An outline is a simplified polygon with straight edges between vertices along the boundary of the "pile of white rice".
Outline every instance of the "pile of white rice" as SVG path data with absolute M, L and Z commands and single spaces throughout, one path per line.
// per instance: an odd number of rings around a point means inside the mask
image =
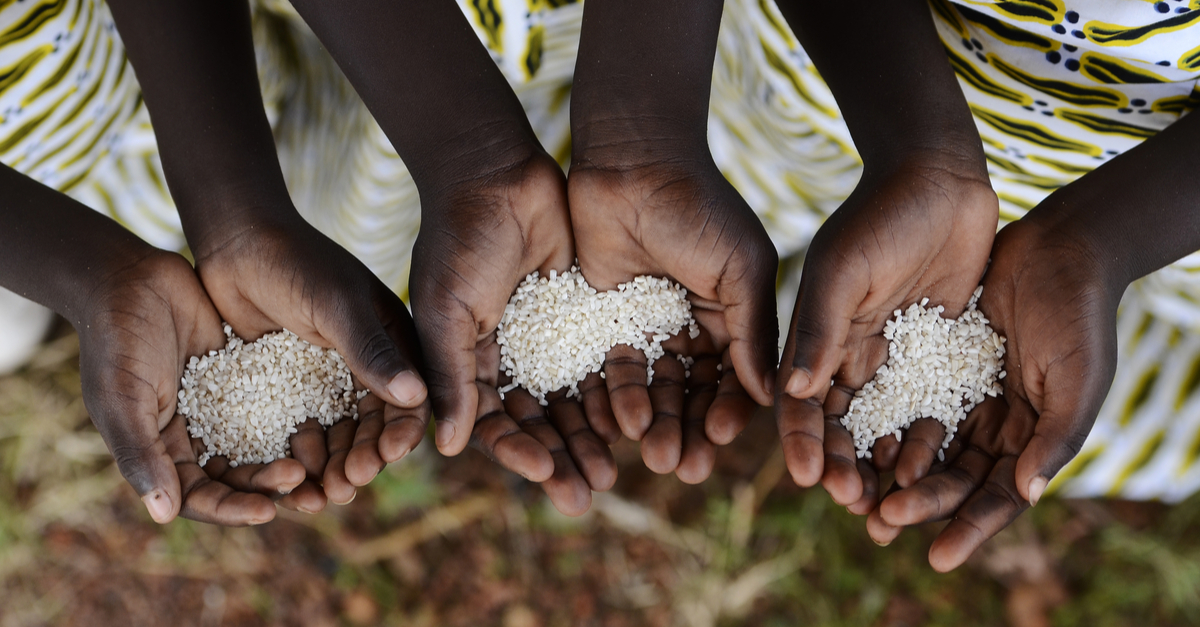
M 928 298 L 910 306 L 906 312 L 894 311 L 895 319 L 885 323 L 884 336 L 890 341 L 888 362 L 879 368 L 872 380 L 856 393 L 841 421 L 853 437 L 859 459 L 872 457 L 870 449 L 878 438 L 893 434 L 900 441 L 902 432 L 918 419 L 931 417 L 942 423 L 946 432 L 942 450 L 952 441 L 960 421 L 987 396 L 995 397 L 1003 391 L 999 382 L 1006 374 L 1002 367 L 1005 339 L 994 332 L 985 316 L 975 308 L 983 289 L 979 286 L 970 300 L 968 307 L 957 320 L 948 320 L 941 317 L 944 307 L 926 308 Z M 938 450 L 939 459 L 944 459 L 944 451 Z
M 314 346 L 287 330 L 266 335 L 249 344 L 233 335 L 231 327 L 225 324 L 224 329 L 228 341 L 225 348 L 200 357 L 192 356 L 185 369 L 178 395 L 177 412 L 186 417 L 189 434 L 203 441 L 206 450 L 198 462 L 202 467 L 212 456 L 226 456 L 235 467 L 241 464 L 267 463 L 287 456 L 290 451 L 289 436 L 297 432 L 297 426 L 312 417 L 326 428 L 344 418 L 357 419 L 357 402 L 366 392 L 355 392 L 351 374 L 342 356 L 335 350 Z
M 612 291 L 598 292 L 588 284 L 576 266 L 561 275 L 552 270 L 547 278 L 532 273 L 519 285 L 507 306 L 497 331 L 497 339 L 501 352 L 501 368 L 513 382 L 501 388 L 501 395 L 519 386 L 527 390 L 544 405 L 546 393 L 568 388 L 568 396 L 578 395 L 577 385 L 589 374 L 602 371 L 605 356 L 613 347 L 622 344 L 641 349 L 647 358 L 647 384 L 653 379 L 653 363 L 665 353 L 660 343 L 687 328 L 692 339 L 698 335 L 686 289 L 663 278 L 640 276 Z M 681 359 L 687 369 L 690 365 L 687 360 Z

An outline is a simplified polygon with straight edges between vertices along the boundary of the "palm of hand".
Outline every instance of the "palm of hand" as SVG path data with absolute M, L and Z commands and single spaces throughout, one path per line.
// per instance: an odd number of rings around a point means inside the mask
M 1008 226 L 998 236 L 980 305 L 996 331 L 1007 338 L 1003 397 L 980 406 L 963 424 L 947 452 L 946 462 L 932 467 L 933 453 L 943 434 L 939 429 L 925 436 L 925 443 L 906 437 L 896 468 L 898 490 L 886 497 L 868 521 L 868 529 L 878 542 L 889 542 L 906 525 L 954 516 L 930 550 L 930 564 L 944 572 L 961 565 L 982 543 L 1010 523 L 1039 496 L 1049 479 L 1079 451 L 1112 381 L 1116 361 L 1115 312 L 1120 297 L 1098 269 L 1098 263 L 1074 243 L 1039 231 L 1039 227 L 1019 221 Z
M 437 443 L 442 453 L 457 454 L 469 442 L 504 467 L 542 484 L 554 505 L 566 514 L 577 515 L 589 509 L 592 490 L 608 490 L 615 480 L 616 466 L 604 440 L 612 441 L 603 388 L 594 379 L 581 383 L 582 399 L 566 399 L 563 394 L 552 395 L 547 408 L 523 390 L 514 390 L 501 399 L 497 389 L 502 382 L 496 330 L 512 292 L 532 272 L 566 271 L 574 262 L 574 249 L 562 170 L 549 156 L 539 154 L 507 171 L 466 185 L 427 204 L 424 223 L 414 249 L 411 285 L 415 317 L 426 349 L 427 377 L 438 416 Z
M 262 495 L 293 489 L 304 477 L 303 469 L 293 460 L 283 460 L 267 466 L 247 466 L 228 473 L 207 473 L 199 467 L 182 417 L 175 413 L 178 385 L 186 359 L 224 345 L 220 319 L 188 263 L 176 254 L 156 253 L 113 276 L 91 297 L 97 308 L 81 332 L 81 378 L 87 408 L 113 454 L 123 475 L 139 493 L 158 522 L 165 523 L 178 514 L 198 520 L 228 525 L 253 524 L 269 521 L 276 513 L 270 499 Z
M 887 341 L 882 335 L 884 324 L 897 310 L 928 296 L 932 305 L 945 305 L 947 318 L 959 315 L 982 277 L 995 231 L 998 201 L 985 179 L 962 176 L 944 168 L 912 165 L 881 176 L 865 175 L 853 194 L 821 228 L 809 249 L 780 373 L 781 393 L 776 411 L 789 470 L 796 482 L 809 487 L 820 479 L 835 501 L 865 515 L 874 505 L 878 489 L 872 463 L 857 459 L 851 436 L 839 422 L 856 390 L 868 382 L 887 357 Z M 889 470 L 896 458 L 891 439 L 881 439 L 874 456 L 874 465 Z
M 356 487 L 367 484 L 386 464 L 398 460 L 419 443 L 430 413 L 423 385 L 415 373 L 415 363 L 419 361 L 419 346 L 411 320 L 402 302 L 350 253 L 298 218 L 288 224 L 263 224 L 247 230 L 197 260 L 199 274 L 216 308 L 238 336 L 251 339 L 286 328 L 314 345 L 337 348 L 360 383 L 387 402 L 392 409 L 363 413 L 359 422 L 342 421 L 326 432 L 314 420 L 303 423 L 292 439 L 293 456 L 305 467 L 308 478 L 285 502 L 308 512 L 323 508 L 326 497 L 340 504 L 353 499 Z
M 742 430 L 756 403 L 769 404 L 776 355 L 777 327 L 774 305 L 775 250 L 755 214 L 710 161 L 702 164 L 654 165 L 619 172 L 576 165 L 569 177 L 570 206 L 581 270 L 596 289 L 610 289 L 639 275 L 667 276 L 687 287 L 702 334 L 694 340 L 683 334 L 663 343 L 669 354 L 655 363 L 654 381 L 647 389 L 645 356 L 638 350 L 621 345 L 610 352 L 605 366 L 606 382 L 617 423 L 628 438 L 642 441 L 643 458 L 652 470 L 662 473 L 674 471 L 684 482 L 700 482 L 710 474 L 714 459 L 714 444 L 727 444 Z M 690 378 L 671 353 L 693 357 Z

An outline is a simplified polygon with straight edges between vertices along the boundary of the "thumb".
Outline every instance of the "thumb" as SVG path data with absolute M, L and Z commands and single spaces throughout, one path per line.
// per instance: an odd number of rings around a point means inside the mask
M 458 455 L 470 441 L 478 406 L 479 394 L 476 384 L 477 368 L 475 349 L 478 342 L 478 326 L 467 308 L 456 300 L 435 296 L 428 301 L 416 298 L 414 293 L 413 308 L 415 321 L 426 361 L 426 370 L 436 423 L 435 442 L 439 451 L 446 455 Z
M 1076 364 L 1066 364 L 1066 368 L 1074 372 L 1087 372 L 1090 376 L 1063 377 L 1060 367 L 1047 373 L 1045 383 L 1045 406 L 1038 416 L 1033 435 L 1018 458 L 1015 471 L 1017 491 L 1032 505 L 1036 505 L 1049 483 L 1082 449 L 1095 421 L 1112 380 L 1115 368 L 1114 359 L 1098 363 L 1094 360 L 1083 357 L 1070 360 L 1081 362 Z
M 157 398 L 152 394 L 147 398 L 134 398 L 109 392 L 106 398 L 98 398 L 93 394 L 85 394 L 85 401 L 92 419 L 114 458 L 121 474 L 137 493 L 155 522 L 165 524 L 175 518 L 180 511 L 182 501 L 179 478 L 173 461 L 158 431 Z M 85 391 L 93 386 L 85 386 Z
M 403 351 L 388 332 L 373 307 L 351 306 L 343 309 L 346 313 L 330 331 L 330 339 L 345 358 L 348 366 L 355 375 L 370 391 L 390 404 L 404 408 L 414 408 L 420 406 L 427 397 L 426 386 L 409 357 L 414 351 Z M 395 305 L 402 309 L 392 315 L 407 320 L 408 316 L 397 297 Z
M 864 295 L 853 280 L 850 272 L 827 271 L 816 261 L 806 259 L 788 340 L 792 350 L 791 373 L 784 383 L 784 392 L 796 399 L 808 399 L 825 388 L 836 372 L 842 359 L 842 351 L 850 330 L 851 320 Z
M 776 368 L 779 361 L 778 340 L 779 327 L 775 296 L 775 280 L 778 267 L 777 257 L 773 254 L 767 259 L 754 263 L 754 267 L 743 273 L 736 284 L 722 285 L 717 295 L 725 306 L 725 321 L 731 340 L 729 349 L 733 367 L 741 384 L 760 406 L 773 406 Z

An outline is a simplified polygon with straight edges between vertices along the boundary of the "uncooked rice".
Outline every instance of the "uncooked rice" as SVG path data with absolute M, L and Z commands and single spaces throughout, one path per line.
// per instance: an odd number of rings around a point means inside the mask
M 189 435 L 201 440 L 207 448 L 198 461 L 202 467 L 213 456 L 226 456 L 234 467 L 243 464 L 267 463 L 290 454 L 289 436 L 298 432 L 297 426 L 312 417 L 326 428 L 344 418 L 358 419 L 357 404 L 366 391 L 355 391 L 351 374 L 342 356 L 335 350 L 315 346 L 286 330 L 266 335 L 249 344 L 234 335 L 230 326 L 225 324 L 226 347 L 189 360 L 182 378 L 176 411 L 186 417 Z
M 506 307 L 497 331 L 497 342 L 500 346 L 502 371 L 513 381 L 500 388 L 501 395 L 521 386 L 545 405 L 545 394 L 567 388 L 567 397 L 579 395 L 577 384 L 591 373 L 601 372 L 606 354 L 617 345 L 628 345 L 643 351 L 647 361 L 647 385 L 653 380 L 655 361 L 666 353 L 660 344 L 688 327 L 691 339 L 700 333 L 691 312 L 686 289 L 664 278 L 641 276 L 610 291 L 600 292 L 590 287 L 576 266 L 561 274 L 551 270 L 548 277 L 532 273 L 519 285 Z M 688 359 L 680 359 L 686 370 L 692 365 Z
M 885 325 L 884 337 L 890 341 L 887 362 L 879 368 L 873 379 L 855 394 L 841 423 L 851 432 L 859 458 L 872 457 L 871 448 L 877 439 L 894 434 L 897 440 L 915 420 L 928 417 L 938 420 L 945 427 L 945 436 L 937 457 L 944 460 L 944 450 L 952 440 L 962 419 L 987 396 L 994 397 L 1002 392 L 1000 381 L 1006 374 L 1002 367 L 1005 339 L 993 331 L 987 318 L 975 308 L 983 287 L 978 287 L 962 315 L 953 321 L 941 317 L 944 307 L 926 308 L 928 298 L 912 305 L 904 312 L 898 309 Z

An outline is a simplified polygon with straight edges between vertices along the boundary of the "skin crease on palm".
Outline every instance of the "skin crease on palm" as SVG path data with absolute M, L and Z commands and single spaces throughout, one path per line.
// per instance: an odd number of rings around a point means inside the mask
M 931 306 L 944 305 L 946 318 L 959 315 L 982 277 L 994 234 L 998 204 L 986 178 L 961 174 L 934 161 L 879 174 L 867 171 L 854 193 L 818 232 L 810 248 L 780 373 L 780 393 L 776 409 L 785 455 L 793 479 L 802 487 L 821 482 L 836 502 L 859 514 L 867 514 L 877 501 L 876 471 L 896 462 L 887 437 L 877 445 L 873 463 L 856 457 L 852 439 L 839 421 L 854 395 L 887 359 L 887 341 L 882 335 L 883 326 L 896 310 L 928 296 Z
M 609 289 L 638 275 L 667 276 L 687 287 L 702 334 L 693 340 L 684 333 L 663 344 L 668 354 L 656 362 L 653 384 L 645 386 L 646 359 L 640 351 L 626 347 L 613 348 L 605 364 L 606 382 L 616 420 L 625 436 L 642 442 L 642 457 L 650 469 L 659 473 L 673 472 L 686 483 L 697 483 L 710 476 L 715 458 L 715 445 L 726 444 L 741 432 L 756 403 L 769 404 L 775 336 L 762 330 L 774 327 L 773 289 L 776 260 L 773 246 L 755 215 L 709 160 L 697 164 L 645 165 L 622 172 L 591 168 L 586 161 L 575 163 L 568 181 L 581 270 L 596 289 Z M 695 360 L 688 378 L 675 356 L 688 355 Z
M 567 270 L 574 263 L 574 245 L 566 201 L 565 181 L 561 168 L 543 152 L 539 152 L 484 180 L 467 182 L 427 211 L 428 221 L 423 227 L 414 249 L 412 291 L 415 316 L 426 346 L 428 381 L 438 413 L 437 444 L 444 454 L 457 454 L 469 443 L 496 462 L 534 482 L 540 482 L 559 511 L 579 516 L 590 507 L 591 492 L 609 490 L 615 481 L 616 466 L 608 446 L 618 435 L 604 389 L 596 376 L 581 384 L 582 398 L 577 400 L 555 395 L 548 407 L 542 407 L 528 394 L 514 391 L 501 400 L 497 388 L 501 383 L 499 347 L 494 334 L 512 291 L 529 273 Z
M 327 498 L 338 504 L 353 500 L 356 486 L 365 485 L 388 463 L 399 460 L 420 442 L 430 411 L 423 382 L 415 373 L 413 363 L 419 363 L 418 343 L 412 323 L 402 302 L 354 257 L 298 218 L 293 224 L 267 224 L 248 229 L 228 242 L 198 256 L 197 269 L 217 309 L 240 337 L 252 340 L 285 327 L 316 346 L 339 348 L 359 383 L 372 390 L 374 399 L 387 398 L 390 410 L 361 412 L 360 422 L 344 421 L 325 432 L 319 424 L 307 421 L 291 439 L 293 457 L 304 468 L 306 479 L 280 500 L 282 506 L 310 513 L 322 510 Z M 211 472 L 223 473 L 224 460 L 217 460 Z M 236 486 L 239 467 L 226 476 Z
M 1046 484 L 1043 478 L 1036 493 L 1029 490 L 1035 479 L 1056 473 L 1080 449 L 1114 376 L 1116 361 L 1115 315 L 1121 293 L 1098 265 L 1096 255 L 1064 236 L 1023 220 L 1007 226 L 998 236 L 979 305 L 997 332 L 1008 338 L 1003 396 L 983 404 L 972 413 L 947 452 L 947 463 L 934 465 L 928 444 L 903 445 L 896 468 L 897 486 L 868 518 L 868 531 L 877 543 L 889 544 L 904 526 L 954 517 L 931 546 L 929 558 L 932 567 L 944 573 L 962 564 L 978 547 L 1038 499 Z
M 156 522 L 165 523 L 177 516 L 224 525 L 258 524 L 272 519 L 276 511 L 270 499 L 298 486 L 304 479 L 304 469 L 297 460 L 286 459 L 267 465 L 248 465 L 226 472 L 200 468 L 182 417 L 174 412 L 179 377 L 188 357 L 224 345 L 220 319 L 188 263 L 176 254 L 155 252 L 118 273 L 94 292 L 95 313 L 81 331 L 81 379 L 89 412 L 112 452 L 123 474 L 142 497 Z

